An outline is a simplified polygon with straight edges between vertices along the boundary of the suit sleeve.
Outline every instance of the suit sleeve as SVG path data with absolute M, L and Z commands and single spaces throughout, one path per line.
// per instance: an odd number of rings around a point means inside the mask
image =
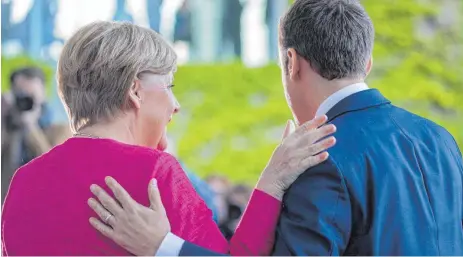
M 197 251 L 202 250 L 216 252 L 214 255 L 231 253 L 233 255 L 268 255 L 272 249 L 274 234 L 281 207 L 281 202 L 267 194 L 257 190 L 253 192 L 250 202 L 230 243 L 224 237 L 213 219 L 212 213 L 201 198 L 197 193 L 180 165 L 173 157 L 167 154 L 163 154 L 159 161 L 160 165 L 157 169 L 162 173 L 162 183 L 158 183 L 162 199 L 171 225 L 172 233 L 182 238 L 186 241 L 183 245 L 179 255 L 207 255 Z
M 277 231 L 276 243 L 273 254 L 280 256 L 299 255 L 306 256 L 319 255 L 323 256 L 336 255 L 342 255 L 344 252 L 348 243 L 351 225 L 351 207 L 349 198 L 343 175 L 330 158 L 329 160 L 308 170 L 298 178 L 285 195 L 283 209 Z
M 180 256 L 229 256 L 227 255 L 218 253 L 211 251 L 207 249 L 191 243 L 186 241 L 185 241 L 180 251 L 179 257 Z

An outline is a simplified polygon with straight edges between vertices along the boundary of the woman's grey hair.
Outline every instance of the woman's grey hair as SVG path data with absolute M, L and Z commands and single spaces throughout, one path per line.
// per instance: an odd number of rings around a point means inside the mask
M 112 118 L 129 108 L 128 94 L 131 86 L 140 73 L 145 72 L 168 76 L 175 72 L 177 56 L 169 44 L 155 31 L 125 22 L 114 22 L 98 21 L 85 26 L 78 30 L 66 43 L 62 51 L 58 64 L 57 78 L 59 94 L 64 104 L 71 122 L 71 128 L 74 133 L 84 126 L 91 125 L 100 121 Z

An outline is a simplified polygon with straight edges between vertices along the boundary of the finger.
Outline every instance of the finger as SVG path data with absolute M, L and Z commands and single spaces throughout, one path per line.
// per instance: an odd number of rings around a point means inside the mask
M 150 203 L 150 208 L 154 210 L 158 210 L 162 211 L 164 210 L 164 206 L 163 206 L 159 190 L 157 183 L 157 180 L 153 178 L 150 183 L 148 187 L 148 191 Z
M 331 136 L 331 137 L 324 139 L 323 140 L 312 145 L 307 146 L 296 151 L 294 153 L 292 156 L 291 160 L 295 162 L 299 162 L 299 161 L 307 158 L 308 157 L 317 155 L 327 150 L 333 146 L 335 145 L 336 141 L 335 137 Z
M 323 152 L 314 156 L 310 156 L 302 160 L 299 165 L 298 170 L 302 170 L 304 171 L 317 165 L 327 160 L 329 156 L 329 153 L 327 152 Z
M 115 219 L 113 215 L 100 204 L 99 202 L 92 198 L 91 197 L 88 201 L 88 204 L 90 207 L 100 218 L 102 220 L 107 224 L 108 224 L 113 227 L 114 227 L 115 223 Z
M 289 123 L 289 119 L 286 123 L 285 130 L 283 132 L 283 136 L 281 138 L 282 140 L 286 138 L 289 134 L 291 134 L 290 130 L 291 130 L 290 126 L 292 125 Z
M 285 129 L 282 136 L 282 139 L 284 139 L 289 135 L 295 130 L 294 122 L 292 120 L 288 120 L 286 124 Z
M 110 227 L 106 225 L 97 219 L 93 217 L 92 216 L 89 220 L 90 224 L 97 230 L 102 234 L 107 237 L 113 240 L 114 240 L 114 230 Z
M 326 137 L 327 137 L 336 132 L 336 126 L 332 124 L 328 124 L 314 130 L 308 131 L 297 139 L 298 145 L 305 145 L 309 144 L 312 145 L 313 143 L 318 141 Z
M 106 183 L 113 193 L 115 197 L 122 206 L 122 207 L 126 209 L 131 208 L 132 204 L 133 206 L 134 201 L 127 191 L 113 178 L 108 176 L 108 177 L 104 178 Z
M 333 146 L 335 145 L 336 141 L 335 137 L 331 136 L 316 143 L 310 146 L 309 147 L 307 152 L 305 153 L 311 155 L 315 155 L 322 152 L 327 150 Z
M 305 133 L 306 131 L 315 129 L 321 126 L 326 123 L 328 119 L 326 115 L 321 115 L 323 116 L 316 117 L 313 119 L 303 124 L 298 128 L 296 130 L 297 133 Z
M 106 193 L 106 191 L 97 185 L 93 184 L 90 188 L 91 192 L 96 196 L 99 201 L 103 206 L 106 209 L 115 216 L 117 216 L 121 213 L 122 209 L 120 205 L 110 196 Z

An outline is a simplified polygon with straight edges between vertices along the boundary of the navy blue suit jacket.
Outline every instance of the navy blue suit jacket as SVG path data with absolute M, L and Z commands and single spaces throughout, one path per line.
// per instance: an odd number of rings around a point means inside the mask
M 370 89 L 349 96 L 333 107 L 327 115 L 331 123 L 337 126 L 337 145 L 329 150 L 330 158 L 322 164 L 308 170 L 297 179 L 284 196 L 282 212 L 277 230 L 274 255 L 430 255 L 463 255 L 463 230 L 462 226 L 463 214 L 463 171 L 462 156 L 452 136 L 443 128 L 430 121 L 394 106 L 375 89 Z M 180 253 L 186 255 L 209 255 L 202 249 L 186 244 Z

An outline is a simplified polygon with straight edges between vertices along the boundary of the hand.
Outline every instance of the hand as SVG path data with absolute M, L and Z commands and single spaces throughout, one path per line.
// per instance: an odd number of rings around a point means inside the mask
M 327 116 L 321 116 L 310 121 L 295 129 L 294 123 L 290 121 L 287 123 L 281 144 L 276 148 L 268 164 L 262 173 L 256 188 L 265 192 L 282 201 L 284 192 L 304 171 L 326 160 L 329 156 L 326 150 L 335 144 L 335 139 L 333 136 L 323 139 L 336 131 L 335 125 L 331 125 L 321 126 L 327 122 Z
M 39 125 L 39 121 L 41 113 L 41 108 L 35 107 L 31 110 L 22 112 L 19 113 L 20 117 L 21 124 L 25 127 L 27 128 L 38 127 Z
M 114 194 L 117 201 L 107 194 L 102 188 L 97 185 L 92 185 L 90 189 L 100 202 L 92 198 L 87 201 L 89 205 L 105 223 L 95 218 L 90 218 L 91 225 L 105 236 L 111 239 L 128 251 L 135 255 L 142 256 L 154 256 L 158 250 L 167 233 L 170 232 L 170 226 L 159 192 L 156 180 L 152 180 L 148 188 L 148 192 L 151 205 L 149 208 L 137 203 L 120 184 L 111 177 L 107 177 L 105 181 Z

